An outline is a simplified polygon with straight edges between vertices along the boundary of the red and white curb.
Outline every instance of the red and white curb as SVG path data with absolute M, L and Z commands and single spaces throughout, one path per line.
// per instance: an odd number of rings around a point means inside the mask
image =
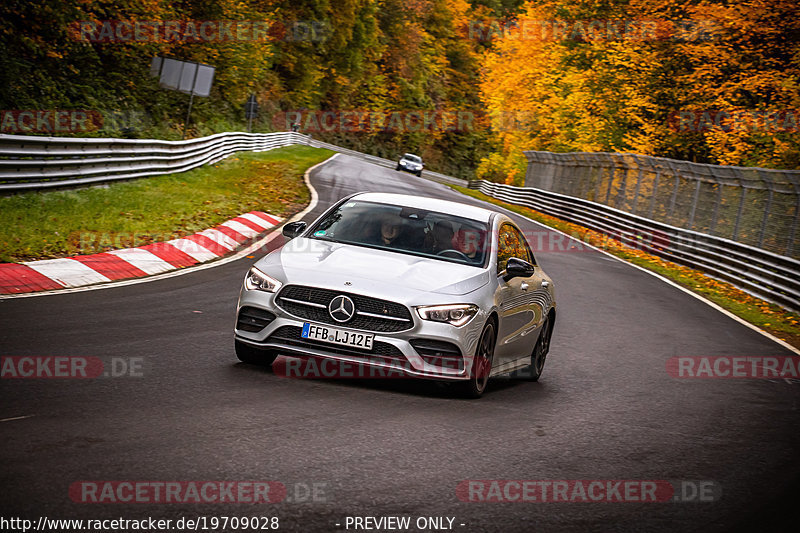
M 155 275 L 203 263 L 228 255 L 245 243 L 251 242 L 262 233 L 280 224 L 281 218 L 263 212 L 253 211 L 227 221 L 214 228 L 209 229 L 181 238 L 134 248 L 115 250 L 91 255 L 18 263 L 0 264 L 0 294 L 18 294 L 78 287 L 119 280 Z

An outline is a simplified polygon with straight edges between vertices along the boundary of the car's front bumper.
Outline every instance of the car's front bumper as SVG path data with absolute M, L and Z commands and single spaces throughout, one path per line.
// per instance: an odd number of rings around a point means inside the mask
M 400 169 L 406 171 L 414 173 L 417 173 L 422 171 L 422 167 L 413 167 L 409 165 L 403 163 L 399 163 L 398 165 Z
M 364 366 L 377 369 L 376 376 L 402 374 L 410 377 L 450 381 L 468 379 L 472 361 L 485 317 L 480 313 L 464 326 L 456 327 L 449 324 L 422 320 L 412 312 L 414 324 L 411 328 L 400 332 L 385 333 L 348 328 L 344 325 L 334 325 L 316 322 L 292 315 L 276 304 L 276 294 L 243 289 L 237 310 L 237 325 L 234 337 L 239 341 L 255 347 L 297 357 L 312 357 L 329 359 L 350 365 Z M 318 325 L 374 334 L 373 349 L 367 350 L 301 338 L 299 332 L 306 322 Z M 275 316 L 266 326 L 256 331 L 246 331 L 240 328 L 240 312 L 245 307 L 261 309 Z M 439 352 L 422 345 L 427 341 L 433 341 L 435 346 L 445 342 L 452 347 Z M 459 361 L 454 358 L 454 349 L 460 354 Z M 437 358 L 436 353 L 443 354 L 443 358 Z

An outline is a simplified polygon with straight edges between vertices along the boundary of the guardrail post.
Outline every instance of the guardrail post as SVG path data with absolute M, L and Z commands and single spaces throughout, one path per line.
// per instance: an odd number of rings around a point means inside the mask
M 648 218 L 653 219 L 655 206 L 660 178 L 661 172 L 660 167 L 656 171 L 653 183 Z
M 554 175 L 554 183 L 558 183 L 562 181 L 563 178 L 568 171 L 568 161 L 563 154 L 552 154 L 558 164 L 557 169 Z
M 605 201 L 604 204 L 609 205 L 610 200 L 610 196 L 613 183 L 615 177 L 616 165 L 612 158 L 609 174 L 609 181 L 606 193 Z
M 598 169 L 597 177 L 597 181 L 595 185 L 595 189 L 594 194 L 593 201 L 600 203 L 600 193 L 602 181 L 603 177 L 605 173 L 605 167 L 601 162 Z
M 701 186 L 701 180 L 696 178 L 696 185 L 692 203 L 690 212 L 690 216 L 687 225 L 687 229 L 693 229 L 695 214 Z
M 720 180 L 716 180 L 717 191 L 717 195 L 713 209 L 712 218 L 709 229 L 709 234 L 713 235 L 715 231 L 716 226 L 718 219 L 719 209 L 721 205 L 723 189 L 723 185 Z
M 640 193 L 641 182 L 643 177 L 643 171 L 640 165 L 637 175 L 637 178 L 634 195 L 632 206 L 632 212 L 636 215 L 637 209 L 638 201 Z
M 674 183 L 674 188 L 671 197 L 669 209 L 668 216 L 671 221 L 674 214 L 680 182 L 680 177 L 676 171 L 674 178 L 675 178 Z
M 734 240 L 738 240 L 738 235 L 740 222 L 742 217 L 743 213 L 747 190 L 747 187 L 742 186 L 740 200 L 737 214 L 731 239 Z
M 758 246 L 762 248 L 765 235 L 767 224 L 768 218 L 770 213 L 773 200 L 773 186 L 772 182 L 765 180 L 768 188 L 768 197 L 763 216 L 758 240 Z
M 620 209 L 624 208 L 625 196 L 626 196 L 627 180 L 628 174 L 630 170 L 630 167 L 624 156 L 619 158 L 623 166 L 621 167 L 622 175 L 620 186 L 619 190 L 617 191 L 616 198 L 614 203 L 614 207 Z
M 581 185 L 581 189 L 579 192 L 579 197 L 584 198 L 588 198 L 591 189 L 593 185 L 593 180 L 598 179 L 598 174 L 602 176 L 602 169 L 595 164 L 589 168 L 586 177 L 584 181 Z
M 798 194 L 796 203 L 795 207 L 795 211 L 792 224 L 788 238 L 786 253 L 787 256 L 791 256 L 793 251 L 793 246 L 798 226 L 800 219 L 800 194 Z

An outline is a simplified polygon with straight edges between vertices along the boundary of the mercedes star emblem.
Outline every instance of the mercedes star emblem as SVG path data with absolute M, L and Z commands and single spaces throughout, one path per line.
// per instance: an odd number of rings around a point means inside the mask
M 347 322 L 355 315 L 355 306 L 353 301 L 348 296 L 340 295 L 331 300 L 328 306 L 328 310 L 331 317 L 338 322 Z

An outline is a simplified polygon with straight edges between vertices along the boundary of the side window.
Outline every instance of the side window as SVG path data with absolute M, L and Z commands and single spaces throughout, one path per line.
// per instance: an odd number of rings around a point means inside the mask
M 497 273 L 498 275 L 505 270 L 507 261 L 512 257 L 519 257 L 518 253 L 521 247 L 524 248 L 519 239 L 519 235 L 515 229 L 509 224 L 503 224 L 500 229 L 498 239 L 498 254 Z
M 528 262 L 535 265 L 535 259 L 525 238 L 523 234 L 516 229 L 515 228 L 515 233 L 517 233 L 519 245 L 518 255 L 515 256 Z

